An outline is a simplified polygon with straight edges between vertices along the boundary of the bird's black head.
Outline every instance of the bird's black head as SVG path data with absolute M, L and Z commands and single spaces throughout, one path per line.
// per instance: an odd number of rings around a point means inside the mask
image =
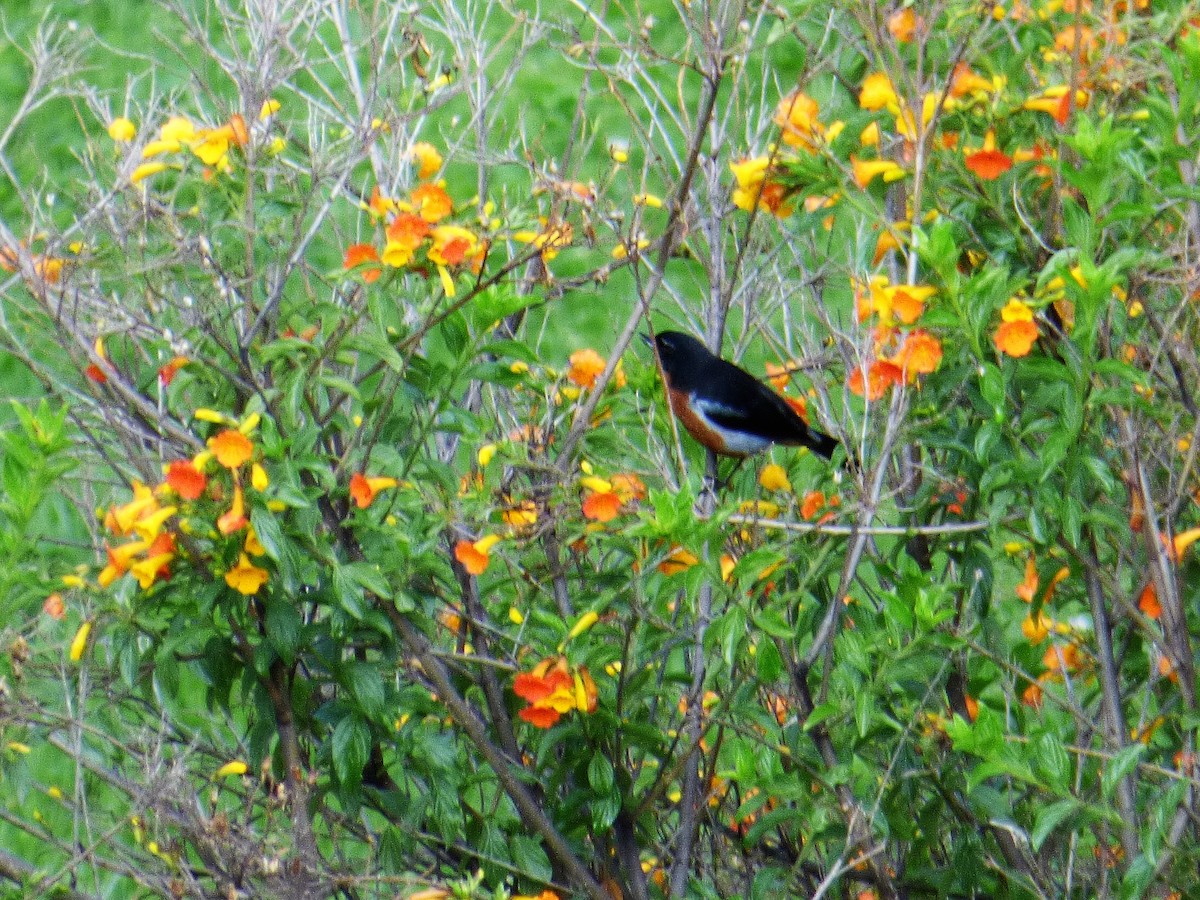
M 670 375 L 675 371 L 693 361 L 699 363 L 704 361 L 712 355 L 699 340 L 687 334 L 676 331 L 663 331 L 656 335 L 655 342 L 664 370 Z

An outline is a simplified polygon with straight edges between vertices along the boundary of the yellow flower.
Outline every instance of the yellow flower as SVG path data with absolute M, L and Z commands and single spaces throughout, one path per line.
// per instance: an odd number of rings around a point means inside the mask
M 214 779 L 218 779 L 233 775 L 238 776 L 244 775 L 248 770 L 248 765 L 244 762 L 239 760 L 235 760 L 227 763 L 220 767 L 214 775 Z
M 225 573 L 224 577 L 228 586 L 242 594 L 247 596 L 256 594 L 267 581 L 269 574 L 266 570 L 252 564 L 246 552 L 242 552 L 237 566 Z
M 1032 322 L 1034 317 L 1032 310 L 1029 305 L 1014 297 L 1006 305 L 1001 311 L 1001 317 L 1004 322 Z
M 253 463 L 251 473 L 251 483 L 254 489 L 260 492 L 266 490 L 269 485 L 269 478 L 264 467 L 258 463 Z
M 130 571 L 137 580 L 142 590 L 148 590 L 154 583 L 163 571 L 174 558 L 174 553 L 162 553 L 147 558 L 131 566 Z
M 121 143 L 127 143 L 132 141 L 136 135 L 136 128 L 132 121 L 125 117 L 116 117 L 109 125 L 107 130 L 110 137 L 114 142 Z
M 69 652 L 69 659 L 73 662 L 79 662 L 85 652 L 92 625 L 92 621 L 85 621 L 80 627 L 72 641 Z
M 483 468 L 487 466 L 497 451 L 497 445 L 493 443 L 482 445 L 477 454 L 477 460 L 480 467 Z
M 159 173 L 169 168 L 168 164 L 161 162 L 153 162 L 151 163 L 144 163 L 136 167 L 130 177 L 131 184 L 137 184 L 149 177 Z
M 160 139 L 164 141 L 173 141 L 181 144 L 189 142 L 195 137 L 195 127 L 187 118 L 180 116 L 174 116 L 165 123 L 160 130 Z
M 860 93 L 859 101 L 860 107 L 865 110 L 873 110 L 898 108 L 898 98 L 889 76 L 881 71 L 870 75 L 864 80 Z
M 428 142 L 418 142 L 413 145 L 411 155 L 418 165 L 417 177 L 421 180 L 428 179 L 439 171 L 443 163 L 442 157 L 436 148 Z
M 851 161 L 855 183 L 861 188 L 865 188 L 877 177 L 881 176 L 885 182 L 892 182 L 905 177 L 907 173 L 896 162 L 889 160 L 861 160 L 851 155 Z
M 782 98 L 772 121 L 782 129 L 782 140 L 786 145 L 812 151 L 815 147 L 815 143 L 824 133 L 824 125 L 818 121 L 819 106 L 817 102 L 802 92 L 796 91 Z
M 781 466 L 773 463 L 764 467 L 759 477 L 759 483 L 766 490 L 791 492 L 792 488 L 786 472 Z

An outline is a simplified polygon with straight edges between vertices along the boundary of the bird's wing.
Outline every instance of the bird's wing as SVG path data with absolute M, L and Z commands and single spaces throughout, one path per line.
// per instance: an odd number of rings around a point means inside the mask
M 727 378 L 721 381 L 721 387 L 705 405 L 705 412 L 710 421 L 722 428 L 753 434 L 770 442 L 805 446 L 828 459 L 839 444 L 836 440 L 809 427 L 781 395 L 743 370 L 733 367 L 736 374 L 726 371 Z

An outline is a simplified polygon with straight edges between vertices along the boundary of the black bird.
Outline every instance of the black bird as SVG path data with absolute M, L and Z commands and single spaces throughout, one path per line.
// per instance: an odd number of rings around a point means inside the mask
M 713 354 L 696 338 L 678 331 L 663 331 L 654 340 L 666 385 L 672 411 L 690 434 L 702 445 L 718 454 L 743 459 L 764 450 L 772 444 L 803 446 L 829 460 L 839 444 L 837 440 L 810 427 L 779 394 L 741 368 Z

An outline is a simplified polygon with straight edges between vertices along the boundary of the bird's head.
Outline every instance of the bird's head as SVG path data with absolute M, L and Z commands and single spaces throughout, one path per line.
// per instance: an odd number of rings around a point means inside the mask
M 710 356 L 709 352 L 700 341 L 689 335 L 676 331 L 662 331 L 655 336 L 654 341 L 660 359 L 665 370 L 669 373 L 678 366 L 688 360 L 702 360 Z

